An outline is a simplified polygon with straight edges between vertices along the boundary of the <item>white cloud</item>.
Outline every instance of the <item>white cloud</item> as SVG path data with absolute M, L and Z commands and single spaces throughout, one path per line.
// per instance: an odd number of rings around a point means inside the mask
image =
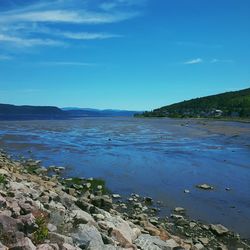
M 29 47 L 34 46 L 39 46 L 37 45 L 44 46 L 53 46 L 64 45 L 64 43 L 63 42 L 49 39 L 43 39 L 33 38 L 31 39 L 27 38 L 23 38 L 12 36 L 7 35 L 3 34 L 0 34 L 0 42 L 3 42 L 7 44 L 12 43 L 17 46 Z
M 95 25 L 116 23 L 137 17 L 141 13 L 130 8 L 120 8 L 116 9 L 110 8 L 106 10 L 100 9 L 100 5 L 89 0 L 56 0 L 50 1 L 46 0 L 33 4 L 27 4 L 26 7 L 12 9 L 12 10 L 0 12 L 0 43 L 9 43 L 8 46 L 13 46 L 18 47 L 22 46 L 26 47 L 35 46 L 59 46 L 65 44 L 63 40 L 66 38 L 70 39 L 79 40 L 109 39 L 118 37 L 122 37 L 121 35 L 111 34 L 104 32 L 98 32 L 94 33 L 88 32 L 88 25 Z M 113 3 L 122 7 L 135 5 L 135 3 L 143 2 L 146 0 L 134 0 L 134 5 L 132 0 L 112 0 L 105 3 Z M 76 32 L 69 31 L 74 24 Z M 63 27 L 62 29 L 62 23 L 66 23 L 71 26 Z M 78 24 L 84 24 L 85 26 L 80 25 Z M 56 40 L 53 38 L 57 36 Z
M 75 11 L 63 10 L 48 10 L 44 11 L 36 11 L 21 13 L 13 14 L 9 15 L 3 14 L 0 18 L 0 23 L 26 22 L 33 22 L 56 23 L 73 23 L 96 24 L 111 23 L 123 21 L 134 17 L 139 14 L 136 12 L 124 12 L 106 13 L 102 13 L 85 11 L 81 11 L 73 10 Z
M 101 4 L 100 7 L 100 8 L 104 10 L 109 11 L 113 9 L 123 7 L 140 6 L 144 5 L 147 1 L 148 0 L 114 0 L 112 1 L 107 1 Z
M 97 33 L 81 32 L 77 33 L 67 32 L 63 32 L 61 33 L 57 33 L 67 38 L 71 39 L 82 40 L 86 40 L 103 39 L 116 38 L 121 37 L 120 35 L 105 33 Z
M 195 64 L 199 64 L 203 62 L 203 59 L 199 58 L 195 58 L 197 59 L 192 59 L 188 61 L 184 62 L 184 64 L 190 65 Z

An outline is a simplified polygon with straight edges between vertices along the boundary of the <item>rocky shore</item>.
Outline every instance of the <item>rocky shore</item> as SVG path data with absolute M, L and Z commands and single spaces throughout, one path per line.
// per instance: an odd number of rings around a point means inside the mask
M 223 250 L 230 249 L 250 249 L 248 242 L 241 239 L 239 235 L 232 232 L 222 225 L 206 225 L 200 222 L 189 220 L 185 214 L 185 209 L 180 207 L 174 209 L 169 218 L 159 218 L 157 214 L 160 204 L 149 197 L 141 197 L 137 194 L 133 194 L 129 197 L 122 197 L 118 194 L 112 194 L 106 190 L 104 181 L 100 180 L 80 178 L 63 178 L 61 174 L 65 169 L 61 167 L 55 167 L 46 168 L 42 166 L 40 161 L 28 160 L 14 160 L 1 150 L 0 155 L 0 250 L 36 250 L 77 250 L 84 249 L 93 250 L 132 249 L 159 250 L 182 250 L 219 249 Z

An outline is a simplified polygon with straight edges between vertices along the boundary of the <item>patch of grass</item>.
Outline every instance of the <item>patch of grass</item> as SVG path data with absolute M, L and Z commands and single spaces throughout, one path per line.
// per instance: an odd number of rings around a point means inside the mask
M 104 194 L 108 193 L 108 189 L 106 188 L 106 184 L 104 180 L 102 179 L 95 179 L 91 180 L 88 180 L 89 184 L 90 182 L 91 184 L 90 190 L 95 191 L 99 189 L 96 187 L 101 186 L 102 186 L 102 193 Z
M 101 190 L 103 194 L 105 194 L 109 193 L 109 191 L 106 187 L 106 185 L 105 180 L 101 179 L 85 180 L 81 178 L 73 177 L 75 178 L 65 179 L 63 182 L 63 184 L 64 186 L 69 188 L 72 187 L 84 192 L 88 190 L 92 192 L 97 191 L 98 191 L 98 186 L 102 186 L 102 190 Z M 90 183 L 91 184 L 90 188 L 88 188 L 86 187 L 86 183 Z M 83 188 L 78 188 L 81 187 Z
M 48 221 L 47 215 L 41 212 L 36 217 L 36 223 L 38 227 L 36 231 L 33 234 L 33 240 L 35 244 L 40 244 L 44 242 L 48 237 L 48 233 L 49 233 L 47 226 L 47 219 Z
M 40 167 L 36 166 L 26 166 L 25 169 L 27 172 L 27 173 L 32 174 L 36 173 L 36 170 Z
M 3 184 L 1 185 L 6 185 L 7 183 L 6 177 L 4 175 L 0 174 L 0 185 Z

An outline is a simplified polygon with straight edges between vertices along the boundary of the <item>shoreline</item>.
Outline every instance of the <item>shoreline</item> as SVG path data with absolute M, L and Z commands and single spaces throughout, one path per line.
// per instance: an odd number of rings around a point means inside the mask
M 24 228 L 29 227 L 28 231 L 20 231 L 15 227 L 13 238 L 18 242 L 9 244 L 5 237 L 0 235 L 0 244 L 12 246 L 20 241 L 18 237 L 22 238 L 21 242 L 29 242 L 31 249 L 51 249 L 49 248 L 41 248 L 40 244 L 57 244 L 60 249 L 150 249 L 141 247 L 148 244 L 159 248 L 154 249 L 174 249 L 174 247 L 183 247 L 177 249 L 235 249 L 240 248 L 249 249 L 249 240 L 242 240 L 238 234 L 231 232 L 222 225 L 208 225 L 186 218 L 185 208 L 175 208 L 170 218 L 158 218 L 158 202 L 153 201 L 150 197 L 141 197 L 137 194 L 133 194 L 129 197 L 122 197 L 118 194 L 109 193 L 105 187 L 105 181 L 96 179 L 74 178 L 62 178 L 63 167 L 44 168 L 39 161 L 32 160 L 14 161 L 2 151 L 0 157 L 0 225 L 4 229 L 2 235 L 10 230 L 6 220 L 15 226 L 21 220 Z M 86 230 L 95 231 L 95 236 L 92 240 L 86 239 L 81 245 L 81 238 Z M 42 219 L 36 214 L 46 214 L 46 219 L 39 228 L 37 220 Z M 64 244 L 70 244 L 73 248 L 65 248 Z M 55 210 L 60 211 L 57 215 Z
M 139 119 L 165 119 L 180 120 L 185 120 L 202 121 L 216 121 L 233 122 L 246 123 L 250 123 L 250 118 L 231 118 L 227 117 L 221 118 L 215 118 L 197 117 L 177 117 L 159 116 L 154 116 L 150 117 L 144 116 L 134 116 L 134 118 Z

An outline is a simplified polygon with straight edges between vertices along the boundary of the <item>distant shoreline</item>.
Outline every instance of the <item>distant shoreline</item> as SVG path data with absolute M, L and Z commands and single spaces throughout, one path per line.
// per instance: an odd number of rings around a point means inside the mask
M 134 118 L 143 119 L 165 119 L 182 120 L 194 120 L 215 121 L 222 121 L 235 122 L 250 123 L 250 118 L 229 118 L 231 117 L 225 118 L 209 118 L 201 117 L 203 118 L 189 117 L 182 117 L 184 118 L 177 117 L 179 118 L 164 116 L 153 116 L 149 117 L 143 116 L 137 115 L 139 116 L 134 116 Z

